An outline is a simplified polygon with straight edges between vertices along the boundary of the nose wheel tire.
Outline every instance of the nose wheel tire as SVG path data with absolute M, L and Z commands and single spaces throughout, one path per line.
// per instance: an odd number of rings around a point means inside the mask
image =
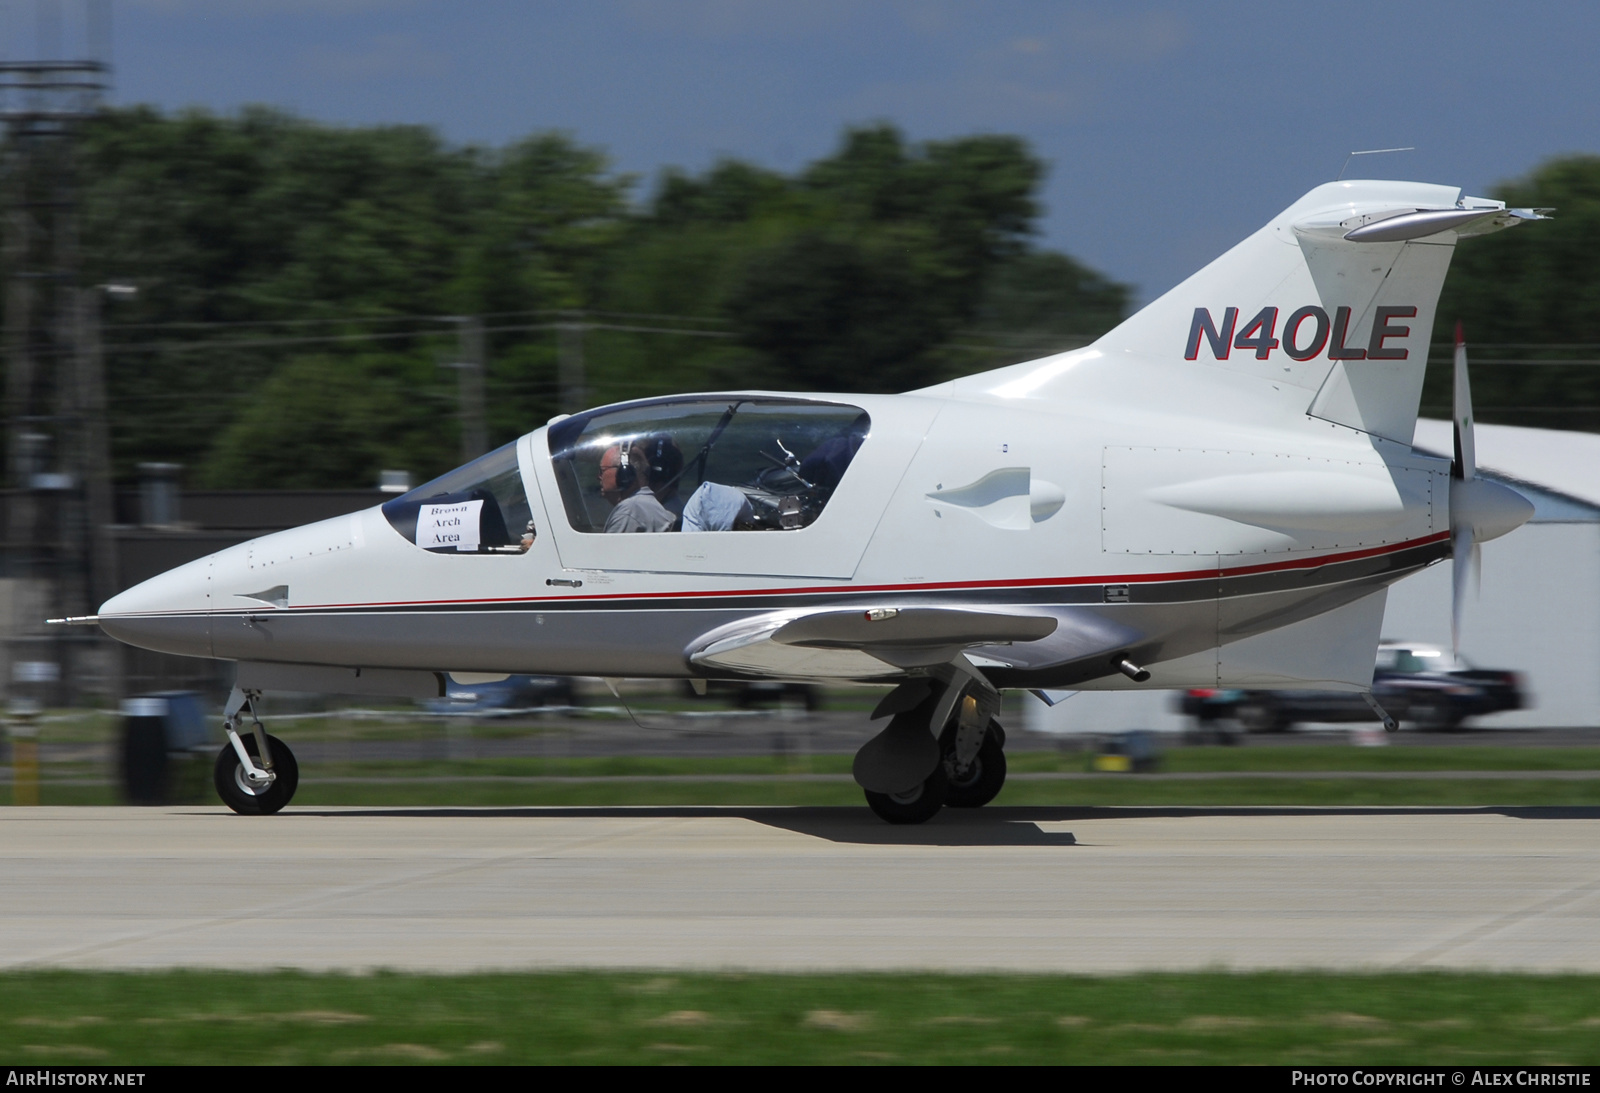
M 948 790 L 948 778 L 942 761 L 921 784 L 904 793 L 888 794 L 864 791 L 867 804 L 876 815 L 891 824 L 921 824 L 936 815 L 945 804 Z
M 214 785 L 222 801 L 234 812 L 245 815 L 262 815 L 276 813 L 288 804 L 294 795 L 298 782 L 298 767 L 293 753 L 279 738 L 267 736 L 276 779 L 263 789 L 252 786 L 231 744 L 225 745 L 219 754 L 214 769 Z M 259 767 L 260 758 L 259 749 L 254 733 L 241 733 L 241 739 L 247 752 Z
M 993 732 L 987 733 L 978 753 L 964 772 L 948 771 L 949 788 L 945 800 L 947 806 L 963 808 L 976 808 L 987 804 L 998 795 L 1006 779 L 1007 765 L 1003 749 Z M 953 765 L 953 755 L 946 763 Z

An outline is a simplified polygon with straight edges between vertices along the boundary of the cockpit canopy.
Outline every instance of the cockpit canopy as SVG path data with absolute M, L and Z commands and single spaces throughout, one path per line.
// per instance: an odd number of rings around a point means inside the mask
M 577 414 L 548 428 L 549 448 L 567 517 L 573 529 L 592 534 L 608 530 L 619 492 L 644 487 L 673 517 L 670 529 L 688 532 L 730 530 L 792 530 L 806 527 L 819 516 L 870 431 L 870 418 L 860 407 L 808 400 L 732 395 L 719 398 L 700 396 L 655 400 Z M 603 487 L 603 469 L 612 475 Z
M 517 442 L 512 442 L 383 504 L 382 511 L 396 531 L 425 550 L 446 553 L 522 553 L 532 539 L 533 517 L 516 452 Z

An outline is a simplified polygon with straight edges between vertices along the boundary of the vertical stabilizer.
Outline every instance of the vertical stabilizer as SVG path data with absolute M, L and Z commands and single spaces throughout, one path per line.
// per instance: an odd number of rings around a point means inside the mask
M 1412 438 L 1438 296 L 1458 237 L 1492 231 L 1537 215 L 1528 210 L 1506 210 L 1503 202 L 1461 197 L 1459 189 L 1419 183 L 1351 180 L 1319 186 L 1251 236 L 1108 333 L 1095 346 L 1103 352 L 1125 352 L 1181 366 L 1217 368 L 1303 389 L 1308 414 L 1406 444 Z

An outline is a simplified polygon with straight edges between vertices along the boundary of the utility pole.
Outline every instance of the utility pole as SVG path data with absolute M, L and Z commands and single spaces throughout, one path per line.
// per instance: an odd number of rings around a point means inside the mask
M 587 404 L 584 351 L 585 315 L 581 310 L 567 313 L 566 320 L 558 325 L 558 395 L 560 412 L 570 414 L 584 409 Z
M 78 330 L 75 387 L 80 394 L 82 427 L 77 434 L 80 448 L 75 460 L 83 467 L 84 505 L 89 525 L 89 603 L 96 607 L 118 591 L 115 546 L 110 530 L 115 518 L 105 372 L 101 328 L 102 294 L 109 286 L 95 286 L 77 289 Z M 121 650 L 120 642 L 112 647 Z
M 485 359 L 485 341 L 482 319 L 476 316 L 458 317 L 458 360 L 452 365 L 458 372 L 458 411 L 460 424 L 461 462 L 468 462 L 487 452 L 487 445 L 484 379 Z
M 7 281 L 4 294 L 8 506 L 3 575 L 16 581 L 14 628 L 4 654 L 5 677 L 22 685 L 21 698 L 39 702 L 75 698 L 80 680 L 114 674 L 100 656 L 105 640 L 87 632 L 45 631 L 46 615 L 87 615 L 114 587 L 108 526 L 111 519 L 111 486 L 98 329 L 98 289 L 83 285 L 79 256 L 76 142 L 82 125 L 99 111 L 110 68 L 103 55 L 109 38 L 109 10 L 105 0 L 81 0 L 82 52 L 73 57 L 64 45 L 61 5 L 54 0 L 38 0 L 39 60 L 0 60 L 0 117 L 6 136 L 0 179 Z

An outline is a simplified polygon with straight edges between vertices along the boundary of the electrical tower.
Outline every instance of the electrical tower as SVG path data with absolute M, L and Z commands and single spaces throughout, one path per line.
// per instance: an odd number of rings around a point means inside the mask
M 4 219 L 0 261 L 4 277 L 6 472 L 5 571 L 12 600 L 4 668 L 16 694 L 46 702 L 73 701 L 87 681 L 113 686 L 114 670 L 105 660 L 104 639 L 82 628 L 46 628 L 45 617 L 90 614 L 115 588 L 109 526 L 114 519 L 99 329 L 99 287 L 83 283 L 78 226 L 80 176 L 77 147 L 82 128 L 101 108 L 109 77 L 109 10 L 106 0 L 36 0 L 7 6 L 12 19 L 0 58 L 0 121 L 4 126 L 4 145 L 0 152 L 0 215 Z M 31 10 L 33 27 L 22 26 Z

